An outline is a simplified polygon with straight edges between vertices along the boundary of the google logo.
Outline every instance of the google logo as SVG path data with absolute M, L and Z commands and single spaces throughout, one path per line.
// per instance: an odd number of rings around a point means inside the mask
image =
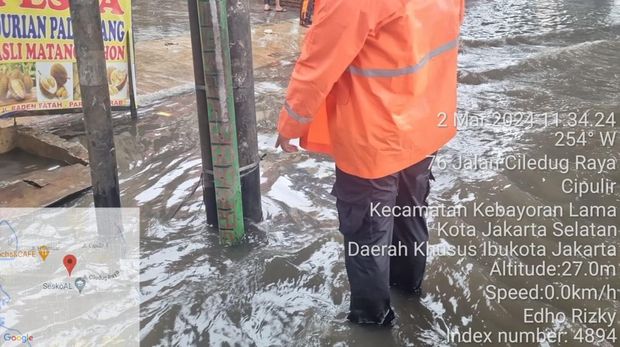
M 33 336 L 29 335 L 18 335 L 4 334 L 3 337 L 4 341 L 20 342 L 24 344 L 33 341 Z

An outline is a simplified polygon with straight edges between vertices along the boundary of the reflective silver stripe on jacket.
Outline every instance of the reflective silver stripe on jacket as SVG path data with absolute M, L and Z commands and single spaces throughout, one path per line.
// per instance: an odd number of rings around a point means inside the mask
M 458 38 L 457 38 L 433 50 L 423 57 L 420 62 L 412 66 L 394 69 L 365 69 L 353 66 L 348 67 L 350 73 L 367 77 L 396 77 L 416 73 L 426 65 L 427 65 L 430 60 L 457 47 L 458 43 Z
M 305 124 L 311 123 L 312 119 L 311 117 L 303 116 L 295 112 L 288 103 L 286 101 L 284 106 L 290 117 L 291 117 L 300 123 Z

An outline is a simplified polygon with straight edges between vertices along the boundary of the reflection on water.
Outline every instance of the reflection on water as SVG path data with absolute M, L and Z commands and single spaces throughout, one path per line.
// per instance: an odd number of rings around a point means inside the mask
M 232 249 L 218 248 L 217 235 L 206 227 L 200 189 L 192 194 L 200 178 L 200 157 L 193 95 L 186 95 L 144 109 L 144 114 L 171 113 L 174 117 L 146 116 L 136 125 L 120 126 L 116 138 L 125 206 L 142 206 L 142 333 L 144 345 L 179 345 L 300 346 L 317 345 L 360 346 L 443 345 L 447 327 L 518 331 L 523 328 L 522 307 L 568 310 L 572 302 L 511 302 L 493 303 L 484 299 L 481 289 L 490 283 L 502 287 L 521 286 L 523 279 L 488 277 L 492 261 L 475 257 L 431 257 L 423 297 L 416 299 L 393 293 L 400 322 L 393 330 L 364 329 L 345 323 L 349 294 L 333 199 L 329 193 L 333 179 L 333 165 L 323 157 L 305 154 L 285 156 L 273 151 L 274 133 L 266 128 L 260 136 L 261 152 L 267 155 L 263 163 L 263 204 L 266 220 L 252 232 L 246 245 Z M 459 101 L 460 110 L 476 114 L 492 112 L 582 112 L 588 109 L 620 113 L 620 63 L 620 14 L 618 2 L 599 0 L 542 1 L 520 0 L 490 1 L 470 0 L 462 38 Z M 463 204 L 477 202 L 529 205 L 565 203 L 566 197 L 549 184 L 565 177 L 551 173 L 437 169 L 431 204 Z M 575 150 L 554 149 L 551 129 L 538 126 L 530 128 L 506 125 L 492 128 L 465 127 L 440 155 L 453 160 L 466 147 L 469 153 L 488 157 L 520 152 L 536 157 L 541 151 L 557 158 L 571 152 L 618 159 L 618 148 L 591 147 Z M 135 15 L 139 23 L 158 23 L 151 30 L 162 32 L 182 30 L 173 19 L 183 17 L 184 3 L 135 1 Z M 269 74 L 259 74 L 259 93 L 277 93 L 289 70 L 271 69 Z M 462 237 L 438 238 L 436 233 L 431 236 L 432 245 L 463 245 L 472 241 Z M 617 205 L 620 198 L 616 195 L 593 199 L 585 196 L 579 203 Z M 469 217 L 449 221 L 484 227 L 485 221 Z M 598 305 L 618 308 L 618 302 L 582 302 L 587 307 Z M 527 279 L 528 285 L 549 283 L 549 279 Z M 507 240 L 480 237 L 479 242 L 503 243 Z M 90 196 L 77 200 L 76 205 L 90 205 Z M 616 171 L 604 174 L 617 182 L 620 177 Z M 620 287 L 618 277 L 608 280 L 613 286 Z M 518 261 L 535 264 L 538 259 L 524 258 Z M 548 244 L 551 240 L 539 239 L 531 241 Z M 563 328 L 573 330 L 578 326 L 567 325 Z M 588 283 L 605 283 L 593 278 Z
M 165 37 L 184 35 L 189 31 L 189 21 L 187 11 L 187 1 L 163 1 L 141 0 L 133 0 L 132 3 L 134 35 L 137 40 L 150 39 L 159 39 Z

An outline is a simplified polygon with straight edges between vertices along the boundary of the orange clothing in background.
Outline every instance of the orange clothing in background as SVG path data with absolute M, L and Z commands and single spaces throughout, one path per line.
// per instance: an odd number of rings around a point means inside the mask
M 281 112 L 278 127 L 279 133 L 288 138 L 302 138 L 302 145 L 309 150 L 325 152 L 333 156 L 338 167 L 346 173 L 368 179 L 383 177 L 401 170 L 421 161 L 447 143 L 456 133 L 455 125 L 458 39 L 463 11 L 463 0 L 327 0 L 322 1 L 306 38 L 290 82 L 284 107 Z

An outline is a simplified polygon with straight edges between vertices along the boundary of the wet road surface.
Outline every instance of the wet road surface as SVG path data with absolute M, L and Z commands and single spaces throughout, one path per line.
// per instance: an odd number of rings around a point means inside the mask
M 52 169 L 65 164 L 51 159 L 36 156 L 19 149 L 15 149 L 7 153 L 0 154 L 0 169 L 0 182 L 13 179 L 17 176 L 38 170 Z
M 329 193 L 334 179 L 334 165 L 324 157 L 307 154 L 283 155 L 272 149 L 275 138 L 273 126 L 292 65 L 287 57 L 281 65 L 266 66 L 257 72 L 258 112 L 266 113 L 259 140 L 261 153 L 267 154 L 262 166 L 263 209 L 266 218 L 249 237 L 246 245 L 231 249 L 219 248 L 217 234 L 206 226 L 200 188 L 192 194 L 200 180 L 200 159 L 194 95 L 181 95 L 144 108 L 137 124 L 122 120 L 115 130 L 124 205 L 142 207 L 142 341 L 143 345 L 180 346 L 307 346 L 324 345 L 347 346 L 444 346 L 446 327 L 512 331 L 525 328 L 520 315 L 523 306 L 567 311 L 575 302 L 516 302 L 492 303 L 483 297 L 482 288 L 489 284 L 505 287 L 520 286 L 521 279 L 488 277 L 492 260 L 466 256 L 430 257 L 422 298 L 411 298 L 394 291 L 393 303 L 401 322 L 393 330 L 360 328 L 347 323 L 348 292 L 341 236 L 338 232 L 334 199 Z M 460 54 L 459 110 L 477 114 L 488 112 L 582 112 L 588 109 L 620 113 L 620 63 L 620 2 L 607 0 L 591 1 L 479 1 L 469 1 Z M 567 203 L 567 198 L 549 183 L 561 179 L 557 174 L 495 170 L 436 169 L 430 204 L 458 204 L 473 202 L 534 205 Z M 513 152 L 535 156 L 541 152 L 557 157 L 575 152 L 618 159 L 618 148 L 555 149 L 551 129 L 538 125 L 531 128 L 508 125 L 483 128 L 464 125 L 457 137 L 439 154 L 450 162 L 467 147 L 468 153 L 488 157 Z M 136 1 L 136 24 L 147 24 L 147 28 L 138 30 L 138 36 L 182 33 L 186 28 L 176 22 L 184 10 L 171 3 Z M 439 236 L 431 230 L 431 245 L 467 245 L 471 239 Z M 600 198 L 584 197 L 578 203 L 618 205 L 620 198 L 617 194 Z M 617 301 L 582 302 L 589 307 L 600 306 L 617 311 L 620 307 Z M 482 227 L 486 221 L 469 217 L 461 220 L 448 220 Z M 70 205 L 89 206 L 93 198 L 87 194 Z M 619 277 L 592 280 L 620 287 Z M 526 283 L 548 284 L 548 280 L 531 278 Z M 618 182 L 618 171 L 603 175 Z M 289 58 L 297 52 L 278 52 Z M 476 240 L 503 243 L 505 239 Z M 573 330 L 578 326 L 565 325 L 562 329 Z M 619 245 L 618 238 L 608 242 Z

